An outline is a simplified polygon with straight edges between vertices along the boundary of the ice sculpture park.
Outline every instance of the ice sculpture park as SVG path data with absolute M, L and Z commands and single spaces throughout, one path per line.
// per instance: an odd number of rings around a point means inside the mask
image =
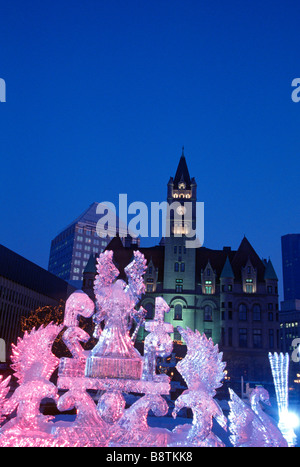
M 192 423 L 176 426 L 172 431 L 165 428 L 156 428 L 148 426 L 148 414 L 150 410 L 158 417 L 167 415 L 168 407 L 165 397 L 170 393 L 170 378 L 164 374 L 156 374 L 157 357 L 167 357 L 172 353 L 173 342 L 170 335 L 173 331 L 173 326 L 165 321 L 165 315 L 170 309 L 162 297 L 156 297 L 154 320 L 145 322 L 145 309 L 136 307 L 144 291 L 143 275 L 146 269 L 146 261 L 139 251 L 134 251 L 134 259 L 125 269 L 128 282 L 118 279 L 119 271 L 113 263 L 113 251 L 106 251 L 99 256 L 94 286 L 96 305 L 83 291 L 77 291 L 70 296 L 66 303 L 63 325 L 52 323 L 25 333 L 13 347 L 11 359 L 18 385 L 14 392 L 9 396 L 10 378 L 0 379 L 0 446 L 19 446 L 114 447 L 141 446 L 168 447 L 205 446 L 210 447 L 225 446 L 213 431 L 213 420 L 229 433 L 231 443 L 235 446 L 284 446 L 293 445 L 289 432 L 285 431 L 284 416 L 287 410 L 286 401 L 286 358 L 276 355 L 269 356 L 282 412 L 279 426 L 262 410 L 260 402 L 269 400 L 268 392 L 262 388 L 253 389 L 250 399 L 251 404 L 246 404 L 230 389 L 230 411 L 227 419 L 215 398 L 217 388 L 221 387 L 226 363 L 222 361 L 222 354 L 212 340 L 197 331 L 177 327 L 187 346 L 187 354 L 176 366 L 188 388 L 176 399 L 173 414 L 174 419 L 183 407 L 191 408 L 193 414 Z M 72 421 L 55 421 L 54 417 L 43 415 L 40 410 L 41 402 L 46 397 L 54 400 L 60 413 L 75 408 L 77 417 Z M 87 318 L 92 317 L 95 324 L 94 336 L 98 340 L 92 351 L 85 351 L 80 343 L 89 341 L 90 335 L 79 326 L 79 319 L 81 315 Z M 64 329 L 63 340 L 71 353 L 71 358 L 57 358 L 52 351 L 54 340 Z M 148 333 L 145 339 L 143 357 L 135 348 L 134 341 L 140 326 L 144 326 Z M 141 396 L 127 409 L 124 395 L 134 393 Z M 101 395 L 96 404 L 90 392 L 97 390 Z M 58 367 L 57 384 L 49 380 Z

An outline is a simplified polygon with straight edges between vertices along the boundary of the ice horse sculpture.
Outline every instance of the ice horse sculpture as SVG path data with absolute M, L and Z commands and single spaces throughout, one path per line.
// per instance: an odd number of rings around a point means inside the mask
M 0 381 L 0 446 L 153 446 L 158 447 L 177 446 L 224 446 L 212 431 L 213 418 L 226 430 L 227 421 L 215 399 L 216 389 L 222 385 L 225 364 L 217 346 L 203 334 L 177 327 L 187 346 L 187 354 L 176 366 L 187 384 L 187 389 L 175 400 L 174 419 L 183 407 L 190 407 L 193 413 L 192 423 L 177 427 L 172 431 L 161 428 L 153 428 L 148 425 L 147 417 L 150 410 L 157 416 L 166 416 L 168 406 L 163 396 L 170 394 L 170 378 L 164 374 L 156 374 L 156 358 L 171 355 L 173 344 L 170 335 L 173 331 L 173 326 L 165 321 L 165 314 L 169 312 L 169 307 L 162 297 L 156 297 L 154 319 L 145 323 L 145 329 L 150 333 L 145 337 L 144 357 L 134 348 L 134 339 L 145 318 L 145 311 L 142 307 L 135 309 L 145 289 L 143 277 L 146 267 L 145 258 L 139 251 L 135 251 L 133 260 L 125 269 L 127 281 L 118 279 L 119 272 L 113 262 L 113 252 L 107 251 L 99 255 L 94 286 L 96 304 L 81 290 L 74 292 L 66 302 L 64 321 L 62 325 L 52 323 L 25 333 L 12 348 L 12 366 L 19 385 L 9 398 L 9 378 Z M 46 397 L 53 399 L 60 412 L 76 408 L 75 421 L 56 421 L 52 417 L 43 415 L 40 410 L 41 400 Z M 91 351 L 84 350 L 81 343 L 89 341 L 90 335 L 79 326 L 79 317 L 92 318 L 95 324 L 94 336 L 99 340 Z M 58 359 L 52 352 L 53 343 L 60 333 L 72 357 Z M 231 424 L 239 430 L 239 418 L 244 409 L 236 399 L 232 404 Z M 127 393 L 141 394 L 140 398 L 127 409 L 124 396 Z M 261 430 L 265 429 L 267 438 L 272 439 L 275 431 L 267 431 L 262 421 Z M 58 367 L 57 385 L 49 380 Z M 97 404 L 91 394 L 92 390 L 100 395 Z M 254 426 L 254 417 L 247 423 Z

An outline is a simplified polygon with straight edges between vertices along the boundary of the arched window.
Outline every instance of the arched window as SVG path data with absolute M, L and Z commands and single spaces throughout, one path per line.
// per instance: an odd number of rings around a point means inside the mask
M 179 263 L 177 262 L 175 262 L 174 267 L 174 271 L 177 272 L 179 271 Z
M 182 305 L 180 304 L 176 304 L 174 308 L 174 319 L 177 320 L 182 320 Z
M 239 305 L 239 320 L 242 321 L 247 321 L 247 309 L 246 305 L 242 303 L 242 304 Z
M 204 308 L 204 321 L 212 321 L 212 307 L 210 305 L 206 305 Z
M 253 320 L 256 321 L 261 321 L 261 308 L 259 304 L 255 304 L 253 308 Z

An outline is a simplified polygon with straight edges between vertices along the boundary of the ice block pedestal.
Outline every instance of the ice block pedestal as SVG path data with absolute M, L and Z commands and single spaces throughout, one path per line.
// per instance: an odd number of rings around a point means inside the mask
M 111 378 L 130 379 L 137 380 L 141 379 L 142 373 L 142 360 L 138 358 L 117 358 L 100 356 L 95 356 L 91 355 L 87 360 L 85 373 L 87 377 L 94 378 Z

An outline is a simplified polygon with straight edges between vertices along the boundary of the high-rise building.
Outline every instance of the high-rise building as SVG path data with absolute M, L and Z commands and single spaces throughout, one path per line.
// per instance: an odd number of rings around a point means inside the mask
M 282 255 L 283 284 L 284 292 L 284 301 L 300 299 L 300 234 L 288 234 L 281 237 Z
M 153 317 L 156 297 L 162 295 L 171 308 L 165 319 L 174 325 L 173 339 L 182 345 L 181 336 L 177 330 L 178 325 L 203 332 L 219 345 L 224 354 L 224 359 L 227 363 L 228 378 L 232 381 L 240 381 L 242 375 L 246 381 L 272 381 L 267 352 L 279 351 L 278 279 L 271 261 L 262 260 L 245 236 L 236 251 L 227 246 L 220 250 L 209 249 L 203 246 L 199 248 L 186 248 L 187 235 L 192 227 L 195 231 L 197 190 L 195 179 L 190 177 L 185 157 L 182 153 L 174 178 L 170 178 L 167 187 L 167 200 L 170 205 L 174 201 L 179 201 L 178 209 L 188 208 L 190 202 L 192 215 L 187 222 L 178 220 L 172 210 L 169 217 L 170 235 L 163 239 L 158 246 L 138 249 L 146 256 L 148 266 L 145 276 L 146 294 L 142 297 L 141 304 L 148 312 L 147 318 Z M 114 258 L 122 275 L 125 279 L 123 268 L 132 260 L 133 247 L 125 248 L 119 238 L 114 238 L 106 248 L 114 251 Z M 92 296 L 93 281 L 96 272 L 94 256 L 89 263 L 84 276 L 84 289 Z M 142 331 L 139 338 L 145 338 Z
M 282 255 L 283 286 L 284 290 L 284 301 L 281 302 L 280 319 L 280 336 L 281 350 L 284 352 L 293 352 L 296 346 L 298 346 L 299 342 L 295 344 L 294 340 L 300 338 L 300 234 L 288 234 L 281 237 Z M 291 374 L 295 376 L 295 375 L 300 373 L 299 368 L 299 362 L 291 362 Z M 295 378 L 300 382 L 299 381 L 299 377 Z
M 97 207 L 99 203 L 94 202 L 77 218 L 70 224 L 66 227 L 52 240 L 49 259 L 48 270 L 57 276 L 78 288 L 82 287 L 83 272 L 91 255 L 97 254 L 103 251 L 111 239 L 110 232 L 106 238 L 99 237 L 96 228 L 101 216 L 97 212 Z M 127 231 L 121 225 L 120 221 L 116 218 L 116 229 L 122 237 L 123 241 L 133 241 L 130 237 L 126 237 Z

